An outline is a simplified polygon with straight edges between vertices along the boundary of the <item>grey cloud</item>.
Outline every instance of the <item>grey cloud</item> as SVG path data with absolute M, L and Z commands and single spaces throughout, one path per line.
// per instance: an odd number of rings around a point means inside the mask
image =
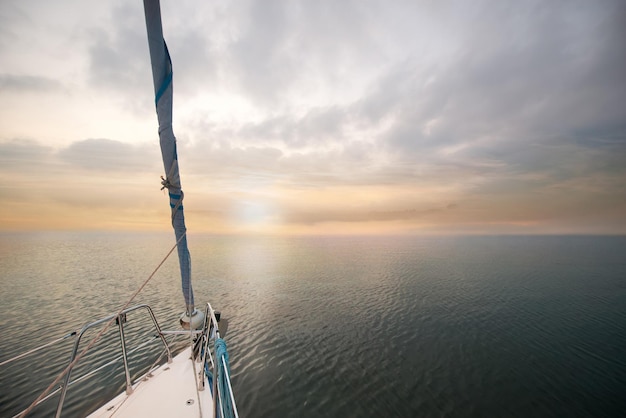
M 126 106 L 140 113 L 154 111 L 152 74 L 143 11 L 140 3 L 121 2 L 112 9 L 110 18 L 115 21 L 115 25 L 91 29 L 85 34 L 89 42 L 89 83 L 100 88 L 114 91 L 113 97 L 124 98 Z M 215 45 L 213 30 L 214 16 L 208 21 L 199 21 L 193 18 L 196 11 L 192 9 L 187 12 L 186 19 L 178 21 L 174 17 L 185 12 L 178 10 L 169 14 L 163 13 L 164 36 L 173 61 L 174 83 L 175 97 L 183 96 L 189 97 L 206 88 L 213 88 L 217 85 L 219 70 L 225 58 Z
M 175 90 L 186 95 L 193 96 L 196 92 L 204 90 L 198 86 L 205 86 L 210 89 L 218 84 L 221 64 L 224 60 L 220 53 L 213 44 L 212 40 L 208 38 L 202 28 L 199 29 L 183 31 L 175 36 L 171 36 L 172 41 L 168 41 L 169 48 L 172 55 L 174 76 L 175 80 Z
M 16 41 L 19 37 L 18 33 L 14 28 L 23 26 L 31 22 L 26 13 L 21 9 L 19 5 L 13 2 L 3 2 L 2 7 L 0 7 L 0 52 L 4 52 L 4 50 L 11 47 L 12 43 Z M 17 23 L 19 24 L 13 27 Z
M 433 7 L 422 5 L 411 11 L 420 22 L 429 16 L 439 18 L 443 24 L 434 33 L 451 36 L 456 44 L 443 59 L 418 56 L 419 49 L 405 38 L 407 59 L 395 64 L 354 104 L 311 109 L 305 116 L 295 116 L 289 111 L 274 113 L 264 121 L 244 126 L 229 136 L 235 141 L 279 141 L 295 151 L 302 147 L 344 143 L 346 128 L 356 124 L 364 131 L 389 124 L 389 128 L 378 137 L 379 146 L 392 155 L 396 163 L 439 158 L 439 164 L 446 161 L 435 154 L 444 147 L 490 138 L 509 140 L 545 140 L 558 134 L 584 131 L 589 123 L 597 130 L 608 122 L 623 120 L 622 87 L 623 48 L 619 48 L 621 6 L 609 4 L 606 8 L 579 9 L 530 2 L 512 7 L 479 2 L 468 6 Z M 341 55 L 347 51 L 360 51 L 355 61 L 385 56 L 378 48 L 390 40 L 376 42 L 373 33 L 384 33 L 382 24 L 371 17 L 380 5 L 374 1 L 366 4 L 292 3 L 287 7 L 255 2 L 241 5 L 236 14 L 243 27 L 233 46 L 235 71 L 244 71 L 240 75 L 252 94 L 266 95 L 274 103 L 283 93 L 292 95 L 309 74 L 319 74 L 326 84 L 342 71 Z M 450 34 L 442 32 L 446 22 L 451 22 Z M 425 126 L 430 122 L 430 131 L 425 134 Z M 350 15 L 359 17 L 354 19 L 342 19 Z M 202 57 L 206 48 L 198 48 Z M 616 56 L 608 60 L 608 51 Z M 303 65 L 315 61 L 321 65 Z M 613 95 L 604 94 L 611 88 Z
M 295 81 L 287 76 L 295 71 L 292 67 L 296 64 L 285 57 L 285 44 L 288 33 L 288 27 L 287 14 L 290 7 L 278 1 L 268 1 L 263 3 L 255 2 L 249 3 L 251 24 L 247 27 L 247 31 L 237 42 L 232 45 L 232 52 L 240 78 L 245 89 L 256 97 L 264 97 L 268 99 L 278 96 L 287 89 L 288 85 Z M 291 3 L 291 8 L 295 7 Z
M 162 167 L 159 163 L 160 154 L 157 145 L 132 145 L 109 139 L 88 139 L 74 142 L 59 150 L 43 145 L 39 141 L 24 139 L 15 139 L 10 141 L 0 142 L 0 170 L 6 170 L 14 173 L 29 174 L 43 174 L 47 171 L 53 171 L 58 174 L 66 171 L 68 167 L 91 171 L 111 172 L 112 176 L 116 173 L 140 173 L 148 171 L 161 171 Z
M 75 142 L 58 152 L 58 156 L 60 160 L 75 167 L 87 170 L 95 170 L 120 173 L 125 172 L 134 173 L 157 170 L 161 170 L 157 163 L 160 155 L 155 147 L 145 145 L 141 146 L 136 146 L 109 139 L 88 139 Z
M 403 61 L 381 78 L 353 109 L 364 122 L 374 126 L 388 123 L 389 127 L 378 139 L 395 164 L 422 166 L 430 176 L 448 167 L 455 169 L 459 181 L 468 170 L 458 170 L 462 165 L 479 176 L 525 175 L 537 170 L 544 173 L 546 182 L 555 181 L 572 174 L 571 158 L 577 157 L 577 177 L 593 176 L 601 170 L 596 161 L 611 161 L 614 167 L 624 166 L 624 149 L 626 110 L 626 68 L 625 49 L 620 46 L 625 33 L 623 6 L 609 4 L 607 8 L 568 9 L 542 4 L 511 11 L 498 8 L 476 24 L 457 54 L 438 64 L 422 64 L 416 58 Z M 435 121 L 429 133 L 424 130 L 430 121 Z M 406 175 L 413 176 L 417 170 L 405 170 Z M 443 152 L 448 148 L 460 147 L 457 151 Z
M 203 177 L 227 183 L 236 181 L 243 176 L 252 175 L 259 177 L 272 177 L 276 176 L 275 168 L 283 153 L 275 148 L 267 146 L 253 146 L 241 147 L 233 146 L 226 141 L 220 142 L 200 142 L 193 144 L 179 146 L 178 154 L 181 161 L 181 172 L 192 176 Z
M 111 19 L 115 20 L 116 25 L 90 29 L 82 35 L 88 40 L 89 72 L 88 77 L 91 84 L 107 91 L 112 89 L 115 97 L 124 97 L 130 107 L 144 109 L 148 106 L 153 107 L 153 101 L 148 99 L 153 89 L 150 64 L 146 38 L 144 16 L 140 6 L 124 2 L 119 4 L 113 9 Z
M 15 139 L 10 141 L 0 142 L 0 170 L 3 170 L 27 167 L 30 169 L 37 167 L 41 168 L 44 163 L 49 162 L 53 154 L 53 149 L 40 144 L 34 140 L 20 139 Z
M 180 169 L 187 170 L 193 175 L 205 175 L 210 178 L 217 176 L 221 179 L 237 178 L 246 175 L 278 179 L 302 187 L 317 187 L 327 184 L 376 184 L 382 181 L 388 183 L 387 179 L 379 180 L 380 171 L 375 169 L 375 151 L 372 144 L 365 141 L 353 140 L 337 141 L 342 128 L 332 126 L 335 122 L 329 122 L 327 126 L 315 127 L 300 126 L 299 119 L 292 119 L 285 116 L 284 120 L 280 118 L 273 119 L 257 125 L 249 125 L 241 130 L 221 130 L 210 124 L 199 124 L 194 128 L 203 139 L 188 143 L 184 142 L 179 148 L 179 155 L 184 164 Z M 303 139 L 307 141 L 307 147 L 295 143 L 301 134 Z M 303 134 L 309 127 L 313 132 Z M 284 144 L 288 144 L 286 153 Z
M 0 91 L 21 93 L 30 92 L 50 92 L 62 90 L 62 84 L 56 80 L 50 79 L 45 77 L 9 74 L 0 74 Z
M 301 116 L 292 113 L 287 96 L 306 92 L 306 83 L 319 74 L 318 82 L 331 86 L 359 64 L 372 65 L 371 75 L 380 69 L 371 64 L 386 54 L 378 48 L 400 38 L 376 39 L 387 27 L 372 20 L 368 4 L 292 3 L 286 7 L 257 2 L 236 11 L 243 25 L 241 32 L 224 42 L 233 48 L 218 49 L 214 39 L 203 38 L 200 31 L 189 35 L 189 46 L 199 45 L 199 59 L 225 58 L 212 69 L 203 64 L 211 75 L 233 65 L 232 75 L 241 83 L 242 94 L 254 98 L 259 105 L 276 105 L 262 121 L 232 128 L 204 125 L 189 129 L 197 141 L 188 148 L 192 173 L 207 172 L 227 177 L 253 173 L 308 187 L 330 184 L 352 185 L 367 184 L 456 184 L 466 198 L 509 196 L 522 191 L 535 205 L 556 189 L 575 191 L 574 178 L 580 185 L 598 182 L 606 188 L 598 197 L 610 201 L 623 194 L 624 162 L 626 50 L 622 46 L 625 28 L 623 5 L 614 1 L 592 6 L 568 7 L 563 3 L 529 2 L 512 6 L 490 2 L 443 7 L 428 12 L 442 21 L 430 38 L 447 37 L 451 39 L 444 55 L 420 56 L 422 42 L 413 44 L 409 36 L 396 49 L 406 49 L 406 55 L 381 66 L 385 70 L 355 102 L 311 108 Z M 357 139 L 346 134 L 354 127 L 370 136 Z M 342 19 L 353 10 L 359 19 Z M 406 25 L 402 35 L 412 35 Z M 182 56 L 192 57 L 192 48 Z
M 376 22 L 366 6 L 356 2 L 292 2 L 268 1 L 261 3 L 253 1 L 246 3 L 239 12 L 243 27 L 238 37 L 229 48 L 237 78 L 243 93 L 262 105 L 271 105 L 288 101 L 292 96 L 314 92 L 316 88 L 330 88 L 344 84 L 353 71 L 378 65 L 377 59 L 381 59 L 384 55 L 376 44 L 376 37 L 371 33 L 369 25 Z
M 161 2 L 164 34 L 173 63 L 175 90 L 175 95 L 179 94 L 188 97 L 192 97 L 197 93 L 207 90 L 214 92 L 215 88 L 228 80 L 228 73 L 233 70 L 229 66 L 229 57 L 225 50 L 232 36 L 233 26 L 237 26 L 241 23 L 234 21 L 236 14 L 232 9 L 236 9 L 238 3 L 186 3 L 177 2 L 170 4 Z M 149 56 L 146 45 L 144 59 L 149 63 Z M 149 71 L 144 77 L 150 78 Z M 145 32 L 142 40 L 145 44 Z M 144 25 L 142 21 L 140 28 L 143 29 Z M 144 12 L 139 11 L 142 17 Z
M 401 124 L 392 128 L 389 139 L 391 145 L 398 145 L 403 152 L 410 148 L 421 152 L 419 126 L 434 118 L 441 118 L 440 134 L 434 136 L 437 143 L 445 145 L 464 141 L 483 135 L 505 135 L 537 132 L 548 134 L 574 128 L 591 121 L 624 120 L 623 92 L 625 84 L 626 63 L 624 48 L 619 48 L 624 32 L 620 10 L 603 9 L 596 11 L 535 5 L 512 10 L 493 9 L 465 33 L 467 37 L 459 46 L 459 52 L 448 61 L 425 67 L 417 58 L 404 62 L 391 73 L 383 77 L 362 106 L 363 115 L 373 117 L 374 122 L 386 116 L 394 116 Z M 616 90 L 614 94 L 605 94 L 610 90 Z M 614 56 L 608 57 L 609 50 Z
M 119 198 L 116 194 L 123 193 L 136 199 L 137 204 L 141 206 L 146 198 L 144 183 L 136 181 L 136 177 L 146 172 L 154 174 L 154 193 L 158 193 L 159 185 L 158 176 L 163 170 L 159 162 L 159 153 L 150 147 L 129 145 L 114 140 L 92 139 L 76 142 L 58 151 L 34 140 L 15 139 L 0 143 L 0 172 L 8 180 L 0 184 L 0 197 L 7 203 L 44 208 L 54 202 L 69 206 L 101 210 L 119 207 Z M 121 212 L 132 211 L 132 208 L 122 208 Z
M 340 143 L 344 136 L 343 127 L 350 121 L 345 109 L 337 107 L 328 107 L 326 108 L 311 108 L 302 118 L 287 114 L 270 118 L 257 123 L 252 123 L 242 126 L 236 134 L 238 138 L 245 138 L 251 142 L 266 141 L 278 141 L 295 150 L 307 146 L 315 146 L 319 147 L 331 143 Z
M 294 210 L 287 212 L 284 216 L 285 221 L 290 223 L 311 225 L 328 222 L 369 222 L 392 221 L 402 221 L 424 219 L 434 215 L 440 214 L 458 209 L 458 205 L 454 203 L 439 207 L 435 207 L 424 209 L 391 210 L 367 211 L 350 211 L 326 210 L 310 212 Z

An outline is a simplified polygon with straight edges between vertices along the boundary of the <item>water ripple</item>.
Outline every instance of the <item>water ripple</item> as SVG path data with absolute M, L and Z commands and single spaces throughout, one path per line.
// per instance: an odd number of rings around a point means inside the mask
M 237 400 L 242 417 L 286 416 L 309 417 L 382 416 L 407 417 L 422 416 L 619 416 L 626 408 L 626 364 L 623 355 L 626 344 L 626 290 L 625 238 L 597 237 L 291 237 L 214 237 L 192 236 L 196 300 L 212 300 L 229 320 L 227 339 Z M 0 261 L 3 289 L 0 324 L 5 340 L 0 342 L 0 361 L 117 309 L 126 294 L 141 282 L 168 246 L 171 237 L 79 234 L 10 237 L 15 246 L 4 246 Z M 1 371 L 0 415 L 5 416 L 27 406 L 26 392 L 36 395 L 68 361 L 70 342 L 47 352 L 35 375 L 29 362 L 12 364 Z M 167 263 L 140 300 L 153 305 L 165 328 L 175 328 L 180 301 L 176 262 Z M 115 366 L 79 388 L 71 388 L 67 406 L 68 415 L 82 415 L 124 387 L 122 369 Z M 128 319 L 129 344 L 135 346 L 152 331 L 142 319 Z M 76 370 L 76 375 L 103 363 L 93 354 Z M 50 401 L 35 412 L 34 416 L 49 416 L 56 402 Z M 136 374 L 147 366 L 141 354 L 131 361 Z M 98 349 L 103 355 L 112 356 L 115 345 Z M 97 388 L 104 382 L 110 386 L 104 394 Z

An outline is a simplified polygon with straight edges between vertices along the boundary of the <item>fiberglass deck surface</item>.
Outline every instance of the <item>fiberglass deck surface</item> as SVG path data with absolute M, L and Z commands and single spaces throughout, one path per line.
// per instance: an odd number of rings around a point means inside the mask
M 133 386 L 133 393 L 129 395 L 122 393 L 104 405 L 89 416 L 90 418 L 111 417 L 139 417 L 143 416 L 158 417 L 213 417 L 213 408 L 210 388 L 197 392 L 192 361 L 190 357 L 190 347 L 173 358 L 172 363 L 163 365 L 151 373 L 150 377 L 144 377 Z M 200 372 L 201 363 L 196 363 L 196 371 Z

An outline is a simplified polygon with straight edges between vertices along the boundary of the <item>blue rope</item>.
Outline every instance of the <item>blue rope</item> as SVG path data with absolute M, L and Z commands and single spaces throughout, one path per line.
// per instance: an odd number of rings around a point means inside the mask
M 230 392 L 226 376 L 224 372 L 224 365 L 221 358 L 223 358 L 226 365 L 226 369 L 230 377 L 229 355 L 228 357 L 226 342 L 221 338 L 217 338 L 215 343 L 215 347 L 217 360 L 217 383 L 223 396 L 221 408 L 223 413 L 222 418 L 229 418 L 234 417 L 232 401 L 231 402 Z

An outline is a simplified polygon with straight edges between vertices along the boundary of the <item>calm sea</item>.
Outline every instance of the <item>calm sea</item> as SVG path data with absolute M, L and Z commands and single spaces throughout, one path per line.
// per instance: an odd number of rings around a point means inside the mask
M 228 340 L 234 386 L 242 417 L 589 417 L 626 416 L 626 237 L 553 236 L 433 237 L 234 237 L 190 235 L 189 242 L 192 255 L 196 301 L 209 301 L 229 319 Z M 141 282 L 145 280 L 174 243 L 170 234 L 40 233 L 0 233 L 0 361 L 60 336 L 117 309 Z M 60 345 L 0 369 L 0 416 L 11 416 L 26 407 L 67 363 L 72 338 Z M 136 301 L 151 304 L 165 328 L 174 328 L 183 303 L 175 258 L 168 261 Z M 101 375 L 69 390 L 65 411 L 68 416 L 83 416 L 124 386 L 121 367 L 107 367 Z M 58 400 L 54 398 L 40 406 L 32 416 L 51 416 Z M 128 333 L 150 328 L 146 321 L 129 316 Z M 102 363 L 96 357 L 88 357 L 81 368 L 87 371 Z M 136 369 L 146 367 L 139 358 L 130 365 Z M 117 349 L 114 331 L 106 334 Z M 110 385 L 106 391 L 97 388 L 103 381 Z

